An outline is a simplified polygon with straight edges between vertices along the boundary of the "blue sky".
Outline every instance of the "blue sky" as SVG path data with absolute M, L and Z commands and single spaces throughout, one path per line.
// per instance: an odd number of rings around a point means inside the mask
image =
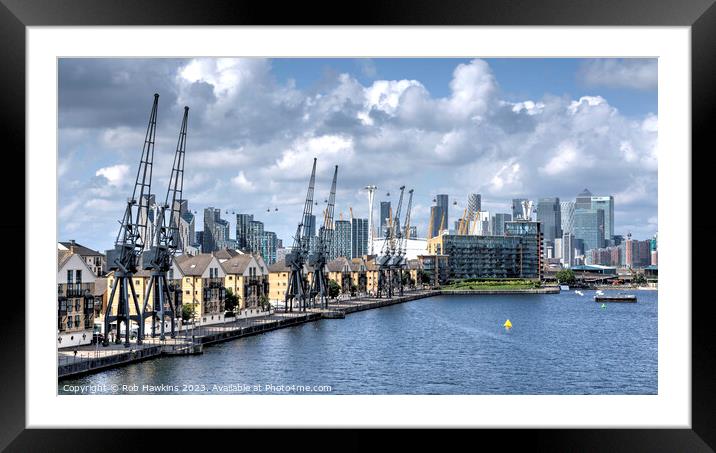
M 293 78 L 298 88 L 308 90 L 317 88 L 327 73 L 349 73 L 365 85 L 381 79 L 395 80 L 413 78 L 421 81 L 433 96 L 444 97 L 449 95 L 449 84 L 455 67 L 459 64 L 469 63 L 470 59 L 444 58 L 425 59 L 393 58 L 374 58 L 370 59 L 276 59 L 271 62 L 275 73 L 283 82 Z M 580 78 L 579 71 L 585 59 L 561 58 L 546 59 L 530 58 L 505 58 L 501 59 L 485 59 L 490 65 L 504 93 L 505 98 L 514 101 L 526 99 L 538 99 L 547 94 L 559 96 L 566 95 L 576 99 L 595 94 L 594 89 Z M 641 115 L 658 112 L 656 89 L 638 89 L 602 86 L 598 93 L 626 115 Z
M 460 204 L 451 211 L 451 224 L 463 207 L 469 192 L 482 193 L 484 210 L 508 213 L 510 198 L 556 196 L 568 201 L 586 187 L 598 195 L 615 195 L 615 232 L 646 239 L 657 230 L 657 117 L 656 60 L 502 59 L 61 59 L 59 66 L 59 236 L 103 251 L 112 245 L 125 200 L 131 191 L 153 93 L 160 93 L 153 191 L 164 197 L 183 106 L 191 106 L 187 146 L 185 194 L 193 211 L 212 205 L 230 211 L 252 213 L 288 244 L 300 217 L 312 158 L 319 157 L 317 198 L 326 198 L 333 164 L 339 164 L 336 216 L 352 207 L 356 216 L 367 217 L 366 196 L 360 189 L 369 183 L 380 186 L 376 204 L 403 184 L 415 189 L 413 221 L 424 236 L 431 202 L 436 193 L 447 193 Z

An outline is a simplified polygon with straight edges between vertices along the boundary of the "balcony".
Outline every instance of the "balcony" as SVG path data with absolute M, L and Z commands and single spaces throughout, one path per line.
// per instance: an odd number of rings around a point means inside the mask
M 202 281 L 203 288 L 222 288 L 224 285 L 224 279 L 222 278 L 203 278 Z
M 69 298 L 82 297 L 87 294 L 91 295 L 94 291 L 94 283 L 66 283 L 62 284 L 58 284 L 58 297 L 64 297 Z

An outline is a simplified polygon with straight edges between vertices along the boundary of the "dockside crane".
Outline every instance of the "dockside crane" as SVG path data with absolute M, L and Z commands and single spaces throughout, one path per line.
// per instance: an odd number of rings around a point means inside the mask
M 291 251 L 285 256 L 285 264 L 289 269 L 289 277 L 287 289 L 285 295 L 285 300 L 284 311 L 293 311 L 293 301 L 296 300 L 299 310 L 305 311 L 308 297 L 308 289 L 304 277 L 304 266 L 307 262 L 310 249 L 310 238 L 309 223 L 312 213 L 315 182 L 316 158 L 314 158 L 312 170 L 305 202 L 302 218 L 298 225 Z
M 403 274 L 407 267 L 407 243 L 410 237 L 410 225 L 413 194 L 415 189 L 410 189 L 408 192 L 409 196 L 406 211 L 404 224 L 402 228 L 402 232 L 399 238 L 399 244 L 397 256 L 394 259 L 394 266 L 397 272 L 397 282 L 399 290 L 399 294 L 403 296 Z
M 336 164 L 334 171 L 330 194 L 328 199 L 324 217 L 324 223 L 320 231 L 317 245 L 315 253 L 309 257 L 309 263 L 313 268 L 313 274 L 312 287 L 310 292 L 311 306 L 315 306 L 316 302 L 323 308 L 328 308 L 328 277 L 326 271 L 326 265 L 328 261 L 329 253 L 329 249 L 332 243 L 334 227 L 333 222 L 335 199 L 337 176 L 338 167 Z
M 144 295 L 144 304 L 142 313 L 143 321 L 150 317 L 152 321 L 152 337 L 156 336 L 155 328 L 156 320 L 160 322 L 160 339 L 165 340 L 165 331 L 164 320 L 168 315 L 171 325 L 170 335 L 173 339 L 176 335 L 175 321 L 177 313 L 176 301 L 171 296 L 167 278 L 167 274 L 172 264 L 172 258 L 175 254 L 180 240 L 178 227 L 180 212 L 178 204 L 182 199 L 188 116 L 189 107 L 184 107 L 184 111 L 179 134 L 172 170 L 164 203 L 158 207 L 159 211 L 156 219 L 157 225 L 154 242 L 151 248 L 142 254 L 142 263 L 145 270 L 151 270 L 151 276 Z M 168 223 L 166 218 L 167 208 L 169 212 Z
M 116 321 L 117 333 L 115 343 L 120 344 L 121 324 L 125 324 L 125 347 L 130 347 L 131 320 L 138 324 L 137 344 L 141 344 L 143 335 L 143 319 L 139 301 L 133 283 L 134 274 L 137 270 L 138 261 L 144 247 L 143 237 L 147 227 L 146 222 L 148 218 L 156 128 L 158 101 L 159 95 L 155 93 L 132 195 L 128 200 L 116 239 L 114 248 L 106 251 L 108 270 L 114 271 L 114 278 L 104 318 L 104 333 L 103 346 L 109 346 L 110 323 Z M 112 314 L 114 295 L 118 294 L 116 315 Z M 134 304 L 135 314 L 131 314 L 129 305 L 130 295 Z
M 402 204 L 405 186 L 400 186 L 400 195 L 395 215 L 391 213 L 385 235 L 385 239 L 381 251 L 381 256 L 377 257 L 378 271 L 378 297 L 381 297 L 385 293 L 389 299 L 393 297 L 393 279 L 394 259 L 398 254 L 398 250 L 399 239 L 402 234 L 399 227 Z

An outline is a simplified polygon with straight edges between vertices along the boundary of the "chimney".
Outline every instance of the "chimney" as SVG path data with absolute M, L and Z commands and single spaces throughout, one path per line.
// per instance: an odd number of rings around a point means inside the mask
M 76 243 L 74 239 L 72 239 L 68 242 L 70 242 L 70 252 L 73 253 L 74 253 L 74 251 Z

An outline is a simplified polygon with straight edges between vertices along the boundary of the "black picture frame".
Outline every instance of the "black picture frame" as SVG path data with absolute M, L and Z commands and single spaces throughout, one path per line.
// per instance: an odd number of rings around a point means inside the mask
M 713 0 L 596 0 L 501 0 L 469 2 L 455 0 L 427 1 L 364 2 L 351 8 L 336 3 L 324 6 L 302 2 L 193 1 L 185 0 L 75 0 L 0 0 L 0 45 L 3 67 L 0 71 L 2 106 L 0 111 L 6 155 L 13 150 L 18 161 L 15 169 L 24 168 L 25 130 L 25 29 L 29 26 L 192 25 L 430 25 L 453 26 L 467 25 L 626 26 L 691 26 L 692 102 L 692 150 L 713 148 L 710 133 L 716 100 L 716 7 Z M 622 429 L 520 430 L 508 433 L 498 430 L 485 430 L 479 433 L 479 444 L 490 445 L 493 439 L 503 445 L 508 438 L 510 448 L 525 446 L 532 450 L 571 451 L 711 451 L 716 448 L 716 366 L 716 346 L 710 297 L 692 298 L 692 429 Z M 127 448 L 127 435 L 120 430 L 53 430 L 25 429 L 25 310 L 4 310 L 1 317 L 0 400 L 0 449 L 11 451 L 110 451 Z M 146 446 L 182 437 L 194 437 L 196 433 L 169 433 L 156 430 L 137 430 L 132 435 Z M 5 238 L 26 238 L 22 215 L 2 216 L 1 226 Z M 342 445 L 372 447 L 362 432 L 339 433 Z M 295 433 L 270 437 L 271 449 L 296 444 Z M 713 190 L 698 184 L 709 179 L 693 173 L 692 195 L 702 197 Z M 707 222 L 691 224 L 693 238 L 710 234 Z M 691 152 L 692 169 L 708 172 L 708 165 L 693 166 L 697 153 Z M 428 433 L 413 431 L 408 437 L 419 442 Z M 694 253 L 693 275 L 699 277 L 698 256 Z M 694 198 L 692 206 L 708 207 L 708 202 L 697 203 Z M 664 303 L 689 303 L 688 296 L 683 300 Z M 319 15 L 317 10 L 330 11 L 328 15 Z M 25 253 L 18 250 L 13 262 Z M 18 190 L 25 185 L 19 182 L 13 186 Z M 16 206 L 17 212 L 24 212 L 25 207 Z M 220 437 L 236 437 L 219 433 Z M 112 409 L 100 408 L 101 413 Z

